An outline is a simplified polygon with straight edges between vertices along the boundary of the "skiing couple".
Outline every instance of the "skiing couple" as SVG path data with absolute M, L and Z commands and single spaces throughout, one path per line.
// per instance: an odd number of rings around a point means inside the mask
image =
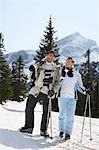
M 34 85 L 30 90 L 26 105 L 25 116 L 25 123 L 24 127 L 20 128 L 20 132 L 25 132 L 32 133 L 34 126 L 34 109 L 36 105 L 36 103 L 40 100 L 42 100 L 43 110 L 41 122 L 40 131 L 40 135 L 43 136 L 47 137 L 49 136 L 47 132 L 48 122 L 48 110 L 49 100 L 48 96 L 52 97 L 51 98 L 58 94 L 58 91 L 60 94 L 58 95 L 60 95 L 58 99 L 59 113 L 59 137 L 62 138 L 65 136 L 65 140 L 69 140 L 72 132 L 73 127 L 74 117 L 76 106 L 77 99 L 75 97 L 75 92 L 78 90 L 84 94 L 86 94 L 86 90 L 84 86 L 83 85 L 80 73 L 74 70 L 74 62 L 73 58 L 69 57 L 67 59 L 65 65 L 62 69 L 62 71 L 60 71 L 59 66 L 58 68 L 56 64 L 54 64 L 55 54 L 53 51 L 49 51 L 46 56 L 46 58 L 44 62 L 40 65 L 36 66 L 36 70 L 32 65 L 31 69 L 32 67 L 31 71 L 34 70 L 35 70 L 36 79 Z M 49 88 L 51 84 L 51 89 L 49 89 Z M 60 82 L 61 80 L 61 84 Z

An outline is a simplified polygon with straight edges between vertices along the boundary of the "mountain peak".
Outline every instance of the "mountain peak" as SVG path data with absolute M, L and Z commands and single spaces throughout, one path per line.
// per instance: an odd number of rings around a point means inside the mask
M 74 32 L 74 33 L 65 37 L 60 40 L 57 41 L 58 46 L 59 45 L 63 45 L 68 42 L 69 42 L 74 39 L 75 39 L 80 36 L 82 35 L 78 32 Z
M 74 37 L 79 36 L 80 36 L 80 33 L 78 32 L 75 32 L 69 36 L 76 36 Z
M 70 35 L 65 37 L 65 39 L 67 39 L 71 40 L 76 39 L 76 38 L 81 36 L 82 35 L 78 32 L 73 32 L 75 33 L 71 34 Z

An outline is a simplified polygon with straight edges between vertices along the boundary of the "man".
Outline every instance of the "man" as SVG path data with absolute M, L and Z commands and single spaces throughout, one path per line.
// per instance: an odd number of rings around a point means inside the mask
M 49 136 L 47 132 L 48 122 L 48 117 L 47 119 L 48 114 L 48 110 L 49 100 L 48 96 L 52 97 L 54 94 L 58 92 L 59 86 L 59 78 L 60 80 L 59 73 L 59 69 L 55 63 L 54 64 L 55 55 L 53 51 L 49 51 L 46 56 L 45 60 L 41 65 L 37 65 L 34 69 L 33 65 L 32 67 L 31 65 L 30 70 L 34 70 L 35 69 L 35 73 L 36 79 L 33 87 L 30 89 L 29 94 L 26 105 L 25 116 L 25 125 L 20 130 L 20 132 L 25 132 L 32 133 L 34 126 L 34 109 L 36 105 L 39 100 L 42 100 L 43 110 L 42 118 L 41 120 L 40 135 L 45 137 Z
M 62 139 L 64 134 L 65 134 L 65 140 L 69 140 L 70 138 L 71 133 L 72 133 L 74 118 L 76 106 L 76 103 L 77 101 L 75 97 L 75 91 L 79 90 L 81 93 L 86 94 L 85 87 L 83 85 L 80 73 L 78 73 L 78 72 L 74 70 L 74 62 L 73 58 L 69 57 L 68 57 L 66 61 L 66 63 L 62 70 L 62 79 L 61 83 L 60 96 L 58 100 L 59 112 L 59 129 L 60 133 L 59 135 Z

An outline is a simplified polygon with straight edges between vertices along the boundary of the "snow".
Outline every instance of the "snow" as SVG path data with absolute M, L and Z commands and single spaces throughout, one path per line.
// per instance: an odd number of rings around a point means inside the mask
M 20 133 L 18 130 L 20 127 L 24 125 L 24 117 L 25 113 L 24 113 L 26 102 L 27 101 L 21 102 L 22 103 L 8 101 L 8 102 L 3 105 L 4 106 L 0 105 L 0 150 L 99 150 L 99 119 L 93 118 L 92 119 L 92 141 L 90 141 L 89 136 L 90 135 L 89 128 L 90 130 L 89 123 L 89 118 L 86 118 L 85 121 L 84 133 L 83 136 L 82 143 L 80 142 L 81 138 L 81 131 L 82 127 L 83 117 L 77 116 L 75 116 L 75 119 L 73 133 L 70 140 L 68 141 L 66 141 L 59 139 L 58 134 L 59 136 L 58 125 L 58 117 L 59 113 L 55 112 L 52 112 L 52 123 L 53 139 L 51 140 L 52 139 L 42 137 L 39 135 L 40 123 L 42 112 L 42 106 L 38 104 L 37 105 L 35 109 L 35 127 L 32 135 Z M 48 131 L 50 134 L 50 127 L 49 125 Z

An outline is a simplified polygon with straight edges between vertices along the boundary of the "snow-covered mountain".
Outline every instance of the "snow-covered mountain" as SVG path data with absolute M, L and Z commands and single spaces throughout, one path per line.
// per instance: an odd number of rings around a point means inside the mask
M 70 56 L 74 58 L 76 62 L 81 62 L 85 60 L 84 55 L 87 51 L 89 48 L 91 51 L 91 61 L 99 61 L 99 47 L 98 47 L 96 42 L 94 40 L 88 39 L 82 36 L 82 34 L 81 36 L 79 32 L 75 32 L 75 33 L 65 37 L 66 38 L 60 39 L 62 40 L 57 41 L 57 45 L 58 45 L 60 49 L 61 61 L 65 61 L 63 60 L 67 58 L 66 57 Z
M 60 50 L 59 49 L 60 57 L 60 61 L 64 62 L 66 59 L 66 57 L 71 56 L 73 57 L 76 63 L 81 63 L 79 62 L 85 61 L 85 57 L 84 56 L 87 50 L 90 49 L 91 51 L 91 61 L 99 61 L 99 47 L 98 47 L 96 42 L 94 40 L 88 39 L 82 36 L 79 32 L 76 32 L 72 34 L 61 39 L 56 42 Z M 7 60 L 9 64 L 16 59 L 20 55 L 22 56 L 27 67 L 34 62 L 34 60 L 33 62 L 34 56 L 36 51 L 32 50 L 21 50 L 21 51 L 10 53 L 9 53 L 5 55 L 6 59 Z
M 14 61 L 21 55 L 23 59 L 25 64 L 26 64 L 27 67 L 28 65 L 28 64 L 34 61 L 35 51 L 31 50 L 19 50 L 19 51 L 6 54 L 5 57 L 8 63 L 9 64 L 10 64 Z
M 24 113 L 26 102 L 26 101 L 20 103 L 16 102 L 8 101 L 7 103 L 2 106 L 1 104 L 0 107 L 0 150 L 99 150 L 99 119 L 94 118 L 93 117 L 91 121 L 92 133 L 92 140 L 89 139 L 90 133 L 89 118 L 86 117 L 85 122 L 84 130 L 83 134 L 82 143 L 81 142 L 81 134 L 83 121 L 83 117 L 77 116 L 75 116 L 75 118 L 73 132 L 69 141 L 66 141 L 59 139 L 58 134 L 59 136 L 58 125 L 58 115 L 60 115 L 56 112 L 52 112 L 52 134 L 53 138 L 52 140 L 48 138 L 44 138 L 40 136 L 40 124 L 42 113 L 42 106 L 38 104 L 35 109 L 35 125 L 32 136 L 25 133 L 24 134 L 19 132 L 18 129 L 22 126 L 24 125 L 25 111 Z M 49 123 L 48 133 L 50 134 L 50 125 Z

